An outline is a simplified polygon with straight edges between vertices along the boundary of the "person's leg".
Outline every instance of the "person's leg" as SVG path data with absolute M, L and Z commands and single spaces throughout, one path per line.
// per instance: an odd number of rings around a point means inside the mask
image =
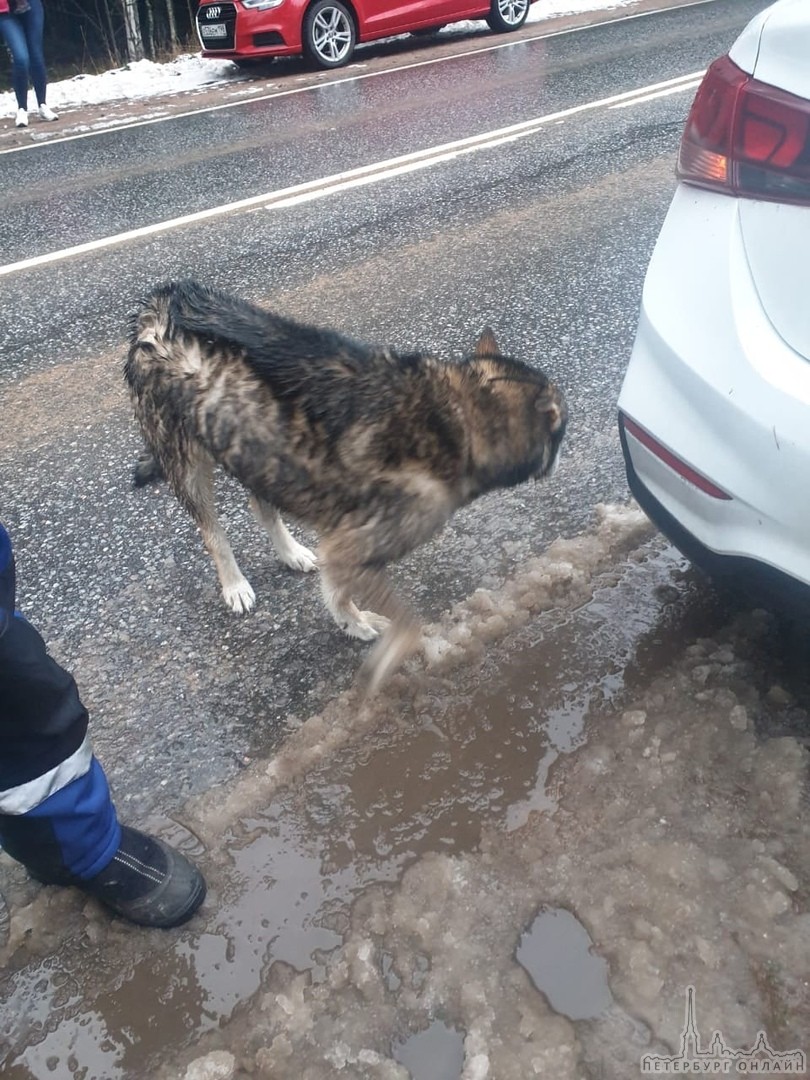
M 30 59 L 26 33 L 23 26 L 16 17 L 9 14 L 2 14 L 0 18 L 0 37 L 8 48 L 12 58 L 12 83 L 18 107 L 22 110 L 27 110 Z
M 38 106 L 44 105 L 46 100 L 47 78 L 44 57 L 43 46 L 44 12 L 42 0 L 29 0 L 29 9 L 16 16 L 23 28 L 28 50 L 28 68 L 30 79 L 33 84 Z
M 73 678 L 48 656 L 42 637 L 19 615 L 12 617 L 0 643 L 0 843 L 12 857 L 23 863 L 38 879 L 46 883 L 66 884 L 95 875 L 109 862 L 120 844 L 121 834 L 104 774 L 94 759 L 87 735 L 88 719 Z
M 72 677 L 50 657 L 38 632 L 19 615 L 13 616 L 0 636 L 0 845 L 44 884 L 76 885 L 131 921 L 152 926 L 175 926 L 191 916 L 205 897 L 205 884 L 197 869 L 162 841 L 118 823 L 104 771 L 93 756 L 87 736 L 87 715 Z

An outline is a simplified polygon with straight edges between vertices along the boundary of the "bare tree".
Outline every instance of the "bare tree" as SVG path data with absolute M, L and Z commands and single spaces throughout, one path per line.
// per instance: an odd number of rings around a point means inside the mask
M 178 37 L 177 24 L 174 8 L 174 0 L 165 0 L 165 5 L 169 32 L 170 46 L 174 51 L 180 44 Z
M 126 33 L 127 54 L 130 61 L 138 60 L 144 58 L 144 47 L 142 38 L 137 0 L 121 0 Z
M 154 60 L 157 54 L 157 39 L 154 14 L 153 0 L 144 0 L 144 5 L 146 17 L 146 23 L 145 36 L 142 31 L 147 56 Z
M 94 66 L 100 63 L 115 66 L 120 65 L 124 58 L 120 47 L 123 43 L 123 22 L 119 8 L 102 0 L 54 0 L 49 4 L 46 20 L 46 29 L 55 26 L 59 48 L 58 56 L 61 63 L 74 62 L 84 67 L 88 61 Z

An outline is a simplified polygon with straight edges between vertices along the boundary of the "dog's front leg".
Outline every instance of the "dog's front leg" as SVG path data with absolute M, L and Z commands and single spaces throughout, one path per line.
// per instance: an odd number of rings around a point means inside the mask
M 319 553 L 321 568 L 320 582 L 323 598 L 327 608 L 340 629 L 351 637 L 366 641 L 375 640 L 389 624 L 389 619 L 373 612 L 359 610 L 351 598 L 352 587 L 349 581 L 354 582 L 356 577 L 356 567 L 348 573 L 345 567 L 339 569 L 334 563 L 330 564 L 324 561 L 323 555 Z
M 225 603 L 234 613 L 241 614 L 249 612 L 255 604 L 255 592 L 242 573 L 236 561 L 226 535 L 217 522 L 212 523 L 207 522 L 199 525 L 204 545 L 215 563 Z
M 367 541 L 364 532 L 344 525 L 323 538 L 317 553 L 323 599 L 328 610 L 339 627 L 349 636 L 366 641 L 375 640 L 388 625 L 389 619 L 372 611 L 359 611 L 352 598 L 362 584 L 363 566 Z
M 374 646 L 363 665 L 358 679 L 368 695 L 376 692 L 392 677 L 407 657 L 415 651 L 420 641 L 420 625 L 414 614 L 395 594 L 387 577 L 382 570 L 365 566 L 357 576 L 357 585 L 360 595 L 389 619 L 389 625 Z
M 348 635 L 368 640 L 378 639 L 361 670 L 360 681 L 369 695 L 382 687 L 406 659 L 418 646 L 420 638 L 420 626 L 416 616 L 396 597 L 383 571 L 375 568 L 340 565 L 339 569 L 334 562 L 326 561 L 321 578 L 324 598 L 330 611 L 338 624 Z M 350 597 L 353 590 L 383 614 L 358 610 Z
M 388 628 L 372 648 L 361 669 L 359 679 L 368 695 L 375 693 L 393 676 L 405 660 L 418 649 L 421 639 L 421 626 L 411 612 L 403 609 L 403 615 L 392 619 Z

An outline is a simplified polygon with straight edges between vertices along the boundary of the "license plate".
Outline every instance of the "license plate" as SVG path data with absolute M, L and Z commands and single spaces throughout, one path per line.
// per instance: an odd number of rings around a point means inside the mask
M 212 24 L 202 24 L 200 28 L 202 37 L 207 38 L 226 38 L 226 25 L 223 23 L 214 23 Z

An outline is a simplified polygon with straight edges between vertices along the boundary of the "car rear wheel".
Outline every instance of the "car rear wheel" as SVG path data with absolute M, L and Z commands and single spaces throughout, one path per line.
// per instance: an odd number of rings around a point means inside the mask
M 526 20 L 530 5 L 530 0 L 492 0 L 490 12 L 486 20 L 489 26 L 494 32 L 503 33 L 513 31 L 522 26 Z
M 306 57 L 317 66 L 323 68 L 335 68 L 346 64 L 352 56 L 356 42 L 356 31 L 353 18 L 348 8 L 338 0 L 317 0 L 307 11 L 303 26 L 303 46 Z

